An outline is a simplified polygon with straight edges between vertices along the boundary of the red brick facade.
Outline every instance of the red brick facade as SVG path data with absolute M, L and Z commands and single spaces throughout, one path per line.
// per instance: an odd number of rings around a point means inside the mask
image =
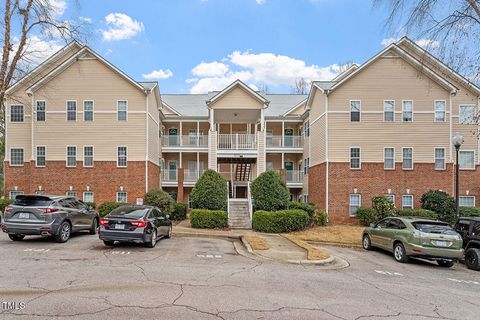
M 81 200 L 84 191 L 90 191 L 94 192 L 94 201 L 98 204 L 107 201 L 116 201 L 116 192 L 121 191 L 121 187 L 127 194 L 129 202 L 134 202 L 136 198 L 142 198 L 145 192 L 146 185 L 145 176 L 145 161 L 129 161 L 127 168 L 118 168 L 116 161 L 96 161 L 93 168 L 85 168 L 80 160 L 77 163 L 77 167 L 71 168 L 65 166 L 65 161 L 47 161 L 46 167 L 35 167 L 35 162 L 33 161 L 22 166 L 10 166 L 8 162 L 4 162 L 5 168 L 5 175 L 4 188 L 5 196 L 8 197 L 10 192 L 15 190 L 22 191 L 26 194 L 32 194 L 39 190 L 39 186 L 46 194 L 64 195 L 68 191 L 75 191 Z M 159 167 L 149 162 L 149 180 L 148 184 L 150 188 L 160 188 L 159 175 Z
M 402 207 L 402 195 L 410 194 L 414 196 L 414 208 L 420 207 L 420 198 L 426 191 L 440 189 L 454 196 L 454 186 L 455 178 L 453 165 L 447 164 L 446 170 L 435 170 L 434 164 L 426 164 L 414 163 L 414 170 L 401 170 L 401 163 L 396 163 L 396 170 L 384 170 L 384 163 L 362 163 L 361 170 L 351 170 L 348 163 L 329 163 L 329 222 L 351 222 L 355 220 L 349 217 L 349 194 L 354 193 L 361 194 L 362 206 L 371 206 L 371 198 L 378 195 L 387 194 L 389 188 L 391 193 L 395 195 L 395 204 L 397 208 Z M 309 168 L 309 201 L 325 209 L 325 163 Z M 467 195 L 476 196 L 477 204 L 480 193 L 480 171 L 477 166 L 477 170 L 465 171 L 460 171 L 460 195 Z

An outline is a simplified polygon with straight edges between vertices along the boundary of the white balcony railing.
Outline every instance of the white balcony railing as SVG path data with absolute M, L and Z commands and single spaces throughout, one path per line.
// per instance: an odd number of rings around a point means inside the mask
M 252 134 L 218 134 L 218 149 L 227 150 L 253 150 L 257 148 L 256 135 Z
M 204 135 L 166 135 L 162 137 L 162 146 L 165 147 L 208 147 L 208 136 Z
M 286 179 L 287 183 L 302 183 L 303 181 L 303 171 L 299 170 L 286 170 Z
M 266 144 L 267 148 L 302 148 L 303 146 L 303 140 L 301 136 L 268 136 L 267 134 L 266 140 Z
M 164 170 L 162 176 L 162 180 L 165 181 L 173 182 L 178 181 L 178 174 L 176 169 L 174 170 Z
M 185 171 L 184 169 L 184 181 L 187 182 L 196 182 L 203 173 L 206 170 L 199 170 L 201 171 L 194 170 L 190 170 L 186 169 Z

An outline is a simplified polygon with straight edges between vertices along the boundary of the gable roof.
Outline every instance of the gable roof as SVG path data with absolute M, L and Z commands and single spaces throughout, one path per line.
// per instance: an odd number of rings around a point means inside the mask
M 255 91 L 243 82 L 238 79 L 232 83 L 224 89 L 213 96 L 206 102 L 208 106 L 209 105 L 213 104 L 214 102 L 218 100 L 232 90 L 237 87 L 239 87 L 263 104 L 268 105 L 269 101 L 262 96 L 262 95 Z

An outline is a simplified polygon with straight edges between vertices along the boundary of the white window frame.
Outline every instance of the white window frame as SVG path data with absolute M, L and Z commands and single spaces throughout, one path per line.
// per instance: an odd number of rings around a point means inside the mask
M 93 122 L 95 117 L 94 115 L 95 111 L 95 104 L 94 100 L 83 100 L 83 121 L 86 122 Z M 85 109 L 85 103 L 87 102 L 91 102 L 92 104 L 92 110 L 87 112 L 91 112 L 92 114 L 92 118 L 91 120 L 87 120 L 85 119 L 85 115 L 87 111 Z
M 464 125 L 470 125 L 475 124 L 475 119 L 476 113 L 478 109 L 477 105 L 473 104 L 460 104 L 458 108 L 458 123 Z M 461 120 L 460 116 L 461 112 L 460 111 L 462 107 L 473 107 L 474 111 L 473 112 L 473 117 L 471 122 L 461 122 Z
M 395 122 L 396 114 L 395 116 L 395 111 L 396 107 L 395 100 L 393 99 L 388 99 L 383 101 L 383 122 L 388 123 Z M 386 113 L 385 106 L 387 101 L 389 101 L 393 102 L 393 120 L 391 121 L 386 121 L 385 117 Z
M 405 170 L 410 171 L 414 169 L 414 154 L 413 147 L 402 147 L 402 170 Z M 406 149 L 411 149 L 411 168 L 405 168 L 404 163 L 404 150 Z
M 362 116 L 361 112 L 362 108 L 362 103 L 360 99 L 353 99 L 349 101 L 349 119 L 351 123 L 360 123 L 361 121 Z M 358 102 L 359 104 L 359 112 L 358 110 L 359 116 L 359 120 L 357 121 L 352 121 L 352 102 Z
M 124 145 L 121 145 L 117 146 L 117 167 L 120 168 L 126 168 L 128 165 L 128 147 Z M 120 159 L 120 154 L 119 152 L 120 148 L 125 148 L 126 151 L 125 156 L 125 165 L 119 165 Z
M 78 153 L 77 146 L 75 145 L 67 145 L 66 148 L 66 167 L 73 168 L 77 166 L 76 164 L 77 162 L 78 157 Z M 68 148 L 72 148 L 71 147 L 75 148 L 75 165 L 73 166 L 69 165 L 69 161 Z
M 94 192 L 92 191 L 84 191 L 82 197 L 83 202 L 94 202 Z M 92 201 L 90 201 L 86 200 L 85 196 L 87 196 L 85 195 L 89 193 L 91 193 L 92 199 Z
M 20 104 L 14 104 L 10 105 L 10 115 L 9 119 L 10 123 L 24 123 L 25 121 L 25 109 L 24 105 Z M 22 121 L 12 121 L 13 119 L 13 107 L 21 107 L 22 111 Z
M 77 192 L 75 191 L 68 191 L 64 194 L 68 197 L 75 197 L 76 199 L 77 195 Z
M 304 174 L 304 175 L 308 175 L 309 173 L 309 157 L 307 158 L 305 158 L 303 162 Z
M 446 170 L 446 148 L 442 147 L 435 147 L 434 150 L 434 166 L 435 170 L 439 171 Z M 437 149 L 443 149 L 443 155 L 444 153 L 443 162 L 443 167 L 441 168 L 437 168 L 436 163 L 437 163 L 437 159 L 436 152 Z
M 464 195 L 460 195 L 459 198 L 459 206 L 462 207 L 475 207 L 476 203 L 476 199 L 475 196 Z M 472 199 L 473 197 L 473 205 L 471 206 L 463 206 L 460 204 L 463 197 L 463 199 L 467 198 Z
M 116 193 L 116 202 L 118 203 L 122 202 L 123 203 L 128 203 L 128 193 L 125 191 L 119 191 L 117 192 Z M 119 194 L 125 194 L 125 201 L 119 201 Z
M 94 146 L 92 145 L 84 145 L 83 148 L 83 167 L 89 168 L 94 167 L 94 151 L 95 153 Z M 91 155 L 92 161 L 92 165 L 85 165 L 86 154 L 85 149 L 89 147 L 93 148 L 92 149 L 92 157 Z
M 78 119 L 78 105 L 76 100 L 67 100 L 66 103 L 66 121 L 69 122 L 76 122 Z M 75 120 L 69 120 L 68 118 L 69 112 L 68 105 L 70 102 L 74 102 L 75 104 Z
M 13 191 L 9 191 L 9 199 L 14 200 L 16 199 L 12 198 L 12 194 L 16 194 L 15 197 L 19 195 L 24 195 L 24 191 L 16 190 L 11 190 Z
M 46 159 L 47 149 L 46 145 L 37 145 L 35 149 L 35 161 L 36 167 L 46 167 Z M 43 147 L 44 149 L 44 165 L 39 165 L 38 162 L 38 148 L 41 147 L 39 148 Z
M 414 196 L 410 194 L 405 194 L 407 195 L 402 195 L 402 209 L 414 209 Z M 412 202 L 411 207 L 407 207 L 403 204 L 405 204 L 404 198 L 407 197 L 408 197 L 412 199 L 411 204 Z
M 384 147 L 383 157 L 384 165 L 384 170 L 395 170 L 396 168 L 395 155 L 395 147 Z M 385 156 L 386 156 L 386 149 L 393 149 L 393 167 L 391 168 L 387 168 L 386 165 L 386 160 L 387 160 Z
M 434 103 L 434 122 L 442 123 L 446 122 L 447 117 L 446 116 L 446 100 L 435 100 Z M 437 102 L 443 102 L 444 107 L 443 111 L 438 111 L 436 110 Z M 437 112 L 442 112 L 443 114 L 443 121 L 441 121 L 437 120 Z
M 408 123 L 413 122 L 414 122 L 414 101 L 412 100 L 402 100 L 402 122 Z M 405 121 L 404 118 L 404 113 L 409 111 L 405 111 L 405 102 L 411 102 L 412 109 L 411 110 L 411 121 Z
M 349 164 L 350 170 L 360 170 L 362 165 L 362 157 L 361 147 L 355 146 L 353 146 L 349 148 Z M 357 168 L 352 168 L 352 157 L 351 155 L 352 149 L 359 149 L 359 167 Z
M 22 147 L 11 147 L 9 151 L 9 165 L 12 166 L 24 166 L 25 160 L 25 149 Z M 22 150 L 22 163 L 20 164 L 13 164 L 12 161 L 12 150 Z
M 303 124 L 304 133 L 304 137 L 306 138 L 310 136 L 310 125 L 309 120 L 306 120 Z
M 395 207 L 395 194 L 384 194 L 384 197 L 387 198 L 388 201 L 389 197 L 391 197 L 391 201 Z
M 117 100 L 117 122 L 127 122 L 128 120 L 128 100 Z M 126 102 L 125 119 L 126 120 L 120 120 L 119 117 L 120 112 L 119 107 L 119 103 L 122 102 Z M 123 113 L 123 110 L 122 111 Z
M 475 150 L 471 149 L 467 149 L 463 150 L 459 150 L 459 160 L 460 158 L 460 154 L 466 152 L 473 153 L 473 167 L 466 168 L 462 168 L 460 165 L 460 160 L 459 163 L 459 170 L 466 170 L 466 171 L 470 170 L 474 170 L 476 169 L 476 165 L 475 158 L 476 157 Z
M 362 205 L 362 198 L 361 194 L 357 193 L 350 193 L 349 196 L 349 216 L 352 217 L 356 216 L 356 213 L 358 210 Z M 357 207 L 355 212 L 353 214 L 352 211 L 352 196 L 358 196 L 359 201 L 358 202 L 358 207 Z
M 47 112 L 46 111 L 47 107 L 46 102 L 45 100 L 36 100 L 35 107 L 35 121 L 38 122 L 46 122 L 46 116 Z M 44 120 L 38 120 L 38 115 L 39 113 L 38 108 L 38 104 L 39 102 L 43 102 L 44 104 L 44 110 L 42 111 L 40 111 L 44 113 Z

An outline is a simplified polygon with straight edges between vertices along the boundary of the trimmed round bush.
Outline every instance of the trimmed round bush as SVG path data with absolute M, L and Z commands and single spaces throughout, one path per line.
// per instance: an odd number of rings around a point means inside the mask
M 480 208 L 476 207 L 460 207 L 460 216 L 464 217 L 479 216 L 480 216 Z
M 290 193 L 285 184 L 281 180 L 280 173 L 270 170 L 261 174 L 253 181 L 251 191 L 252 193 L 254 210 L 276 211 L 286 209 L 288 208 L 290 201 Z
M 85 202 L 86 205 L 94 209 L 96 209 L 96 203 L 94 202 Z
M 356 213 L 356 216 L 359 220 L 362 225 L 368 226 L 372 223 L 376 223 L 380 220 L 378 216 L 378 214 L 376 210 L 370 207 L 359 207 Z
M 316 208 L 315 205 L 309 203 L 299 202 L 290 202 L 289 205 L 289 209 L 299 209 L 305 211 L 309 216 L 309 225 L 315 222 L 315 212 Z
M 224 228 L 228 227 L 228 216 L 227 211 L 217 210 L 193 209 L 190 214 L 190 223 L 193 228 Z
M 113 210 L 119 207 L 127 204 L 128 203 L 109 202 L 104 202 L 98 206 L 98 211 L 100 216 L 103 217 L 109 213 Z
M 306 211 L 296 209 L 288 209 L 290 210 L 272 211 L 264 211 L 262 210 L 254 212 L 252 224 L 253 229 L 261 232 L 274 233 L 290 232 L 304 229 L 308 225 L 309 221 L 309 217 Z
M 421 196 L 421 205 L 422 209 L 430 210 L 436 213 L 439 220 L 450 223 L 454 222 L 456 218 L 456 207 L 455 200 L 447 193 L 443 191 L 437 190 L 431 190 Z
M 430 210 L 422 209 L 397 209 L 395 216 L 402 216 L 419 217 L 433 220 L 437 220 L 438 219 L 438 215 L 434 212 Z
M 162 190 L 158 189 L 157 189 L 149 191 L 145 194 L 143 199 L 145 205 L 155 206 L 159 208 L 162 213 L 171 214 L 173 211 L 173 207 L 174 201 L 170 195 L 166 192 Z
M 171 219 L 177 221 L 185 220 L 186 218 L 186 214 L 187 208 L 185 204 L 181 203 L 174 203 L 173 208 Z
M 318 209 L 316 209 L 314 213 L 314 221 L 316 225 L 321 226 L 326 226 L 328 222 L 327 215 L 325 211 Z
M 190 196 L 192 207 L 196 209 L 219 210 L 227 210 L 227 205 L 228 189 L 227 182 L 223 176 L 213 170 L 206 170 L 196 183 Z
M 376 211 L 377 215 L 377 219 L 380 220 L 386 217 L 391 216 L 395 214 L 395 207 L 393 203 L 384 196 L 383 195 L 381 196 L 377 196 L 372 198 L 372 208 Z

